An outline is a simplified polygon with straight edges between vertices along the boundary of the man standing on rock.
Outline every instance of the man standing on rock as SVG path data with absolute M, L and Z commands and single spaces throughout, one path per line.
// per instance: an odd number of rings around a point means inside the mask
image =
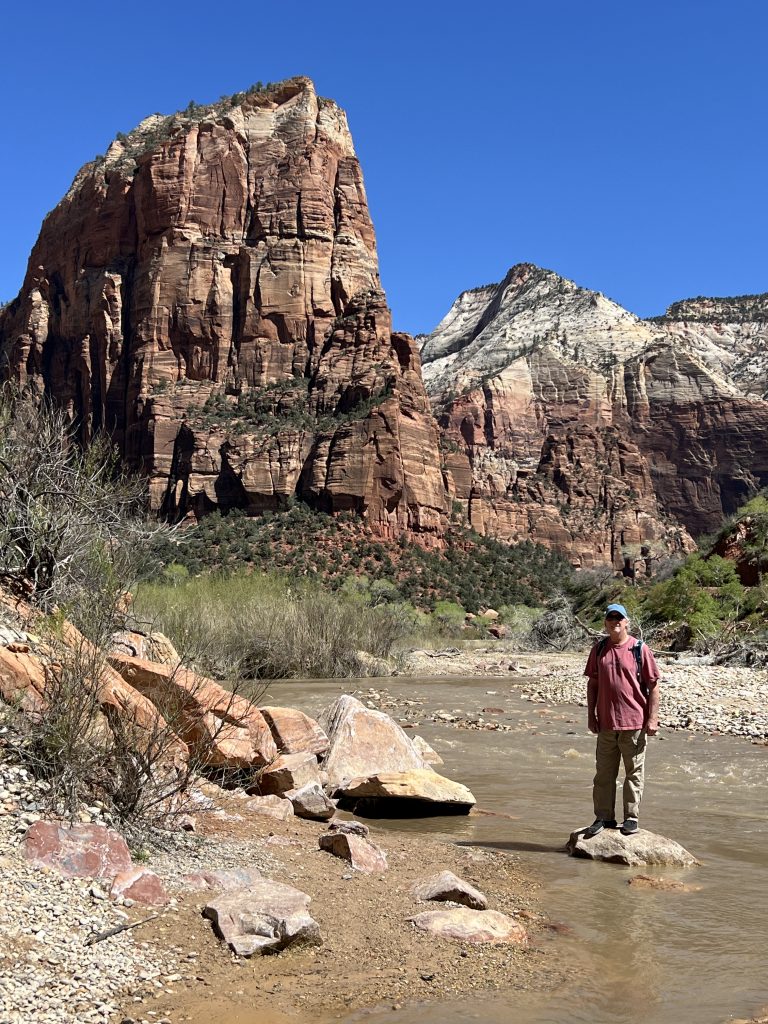
M 639 810 L 643 792 L 645 755 L 647 739 L 658 731 L 659 672 L 653 655 L 647 645 L 628 634 L 629 621 L 626 610 L 622 604 L 608 604 L 605 616 L 605 630 L 608 635 L 592 647 L 585 670 L 588 681 L 588 729 L 597 735 L 596 754 L 596 770 L 593 787 L 595 821 L 583 833 L 585 840 L 594 837 L 606 828 L 616 828 L 615 807 L 617 780 L 621 759 L 624 764 L 623 805 L 624 817 L 621 833 L 628 836 L 638 832 Z

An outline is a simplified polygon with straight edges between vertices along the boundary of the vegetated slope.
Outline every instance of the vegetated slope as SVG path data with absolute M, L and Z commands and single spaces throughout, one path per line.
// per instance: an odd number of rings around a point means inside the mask
M 444 551 L 428 551 L 404 538 L 398 545 L 385 544 L 360 529 L 359 521 L 349 512 L 336 517 L 315 513 L 298 503 L 293 508 L 255 518 L 235 512 L 225 516 L 215 513 L 202 520 L 187 537 L 158 549 L 158 568 L 166 567 L 162 578 L 173 580 L 175 566 L 182 566 L 192 574 L 221 569 L 228 571 L 250 568 L 262 571 L 276 570 L 303 579 L 322 581 L 332 588 L 363 589 L 373 602 L 408 601 L 419 609 L 432 610 L 440 600 L 460 603 L 467 612 L 510 604 L 539 605 L 565 584 L 570 568 L 561 556 L 529 541 L 513 547 L 475 534 L 458 524 L 448 533 Z
M 0 376 L 39 389 L 79 420 L 83 441 L 103 427 L 113 433 L 128 466 L 148 474 L 153 507 L 172 515 L 238 507 L 256 513 L 280 507 L 293 495 L 324 511 L 353 510 L 381 537 L 397 538 L 404 530 L 428 544 L 438 544 L 447 512 L 435 428 L 421 378 L 418 354 L 410 336 L 392 333 L 390 314 L 380 285 L 375 239 L 360 169 L 343 110 L 317 95 L 309 79 L 298 78 L 169 116 L 153 115 L 127 135 L 119 134 L 105 154 L 82 168 L 62 202 L 47 216 L 31 256 L 21 294 L 0 315 Z
M 768 495 L 764 490 L 740 507 L 713 536 L 701 538 L 701 549 L 678 562 L 670 561 L 658 578 L 632 583 L 600 572 L 575 574 L 567 585 L 577 613 L 592 621 L 595 628 L 600 629 L 599 609 L 611 601 L 621 601 L 644 636 L 661 648 L 679 650 L 691 647 L 723 661 L 733 660 L 750 664 L 768 664 L 768 594 L 765 574 L 768 569 Z
M 711 340 L 692 329 L 688 338 L 670 332 L 664 322 L 642 321 L 610 300 L 529 263 L 512 267 L 503 282 L 461 294 L 437 329 L 422 342 L 423 376 L 443 433 L 444 468 L 452 497 L 465 505 L 469 522 L 480 532 L 511 540 L 527 536 L 567 552 L 582 566 L 611 562 L 617 568 L 652 567 L 653 558 L 664 552 L 684 552 L 692 547 L 690 536 L 708 532 L 768 480 L 768 404 L 740 390 L 745 371 L 727 373 L 711 359 Z M 747 335 L 748 306 L 740 335 Z

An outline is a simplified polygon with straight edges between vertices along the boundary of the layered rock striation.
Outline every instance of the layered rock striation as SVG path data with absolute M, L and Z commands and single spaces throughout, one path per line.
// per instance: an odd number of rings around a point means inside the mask
M 698 356 L 710 370 L 728 379 L 746 396 L 768 399 L 768 293 L 727 298 L 699 298 L 683 300 L 672 304 L 664 315 L 651 322 L 663 327 L 667 334 L 694 348 Z
M 360 170 L 343 110 L 317 95 L 309 79 L 300 78 L 171 117 L 151 116 L 80 171 L 64 200 L 47 216 L 31 256 L 22 291 L 0 317 L 0 374 L 23 385 L 32 384 L 73 414 L 85 439 L 102 428 L 112 432 L 128 465 L 149 475 L 152 505 L 174 515 L 237 506 L 252 512 L 274 509 L 294 495 L 326 511 L 353 510 L 364 516 L 378 536 L 395 537 L 406 531 L 436 543 L 442 530 L 445 496 L 439 465 L 437 433 L 421 378 L 418 350 L 410 336 L 394 333 L 379 278 L 375 239 Z
M 744 382 L 756 378 L 762 328 L 746 317 L 738 322 L 743 355 L 728 355 L 735 346 L 722 335 L 720 363 L 713 358 L 711 336 L 689 325 L 686 337 L 678 321 L 643 321 L 598 293 L 585 290 L 547 270 L 526 263 L 512 268 L 502 283 L 462 293 L 437 329 L 422 342 L 423 375 L 442 429 L 444 472 L 451 497 L 465 506 L 470 523 L 480 531 L 513 541 L 527 537 L 568 552 L 581 567 L 608 562 L 619 568 L 652 567 L 653 559 L 664 551 L 688 551 L 693 535 L 712 530 L 751 493 L 768 481 L 768 406 Z

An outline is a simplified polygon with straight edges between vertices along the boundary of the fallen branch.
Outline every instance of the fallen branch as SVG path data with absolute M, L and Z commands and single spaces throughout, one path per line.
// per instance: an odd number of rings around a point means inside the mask
M 138 927 L 162 916 L 157 913 L 136 922 L 126 923 L 113 927 L 102 932 L 95 933 L 89 936 L 85 941 L 85 946 L 90 946 L 128 930 Z

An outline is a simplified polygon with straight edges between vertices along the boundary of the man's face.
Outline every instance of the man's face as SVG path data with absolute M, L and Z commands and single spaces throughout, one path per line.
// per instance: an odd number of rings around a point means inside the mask
M 622 616 L 617 612 L 608 612 L 605 617 L 605 629 L 608 635 L 610 642 L 614 644 L 622 643 L 628 636 L 628 620 Z

